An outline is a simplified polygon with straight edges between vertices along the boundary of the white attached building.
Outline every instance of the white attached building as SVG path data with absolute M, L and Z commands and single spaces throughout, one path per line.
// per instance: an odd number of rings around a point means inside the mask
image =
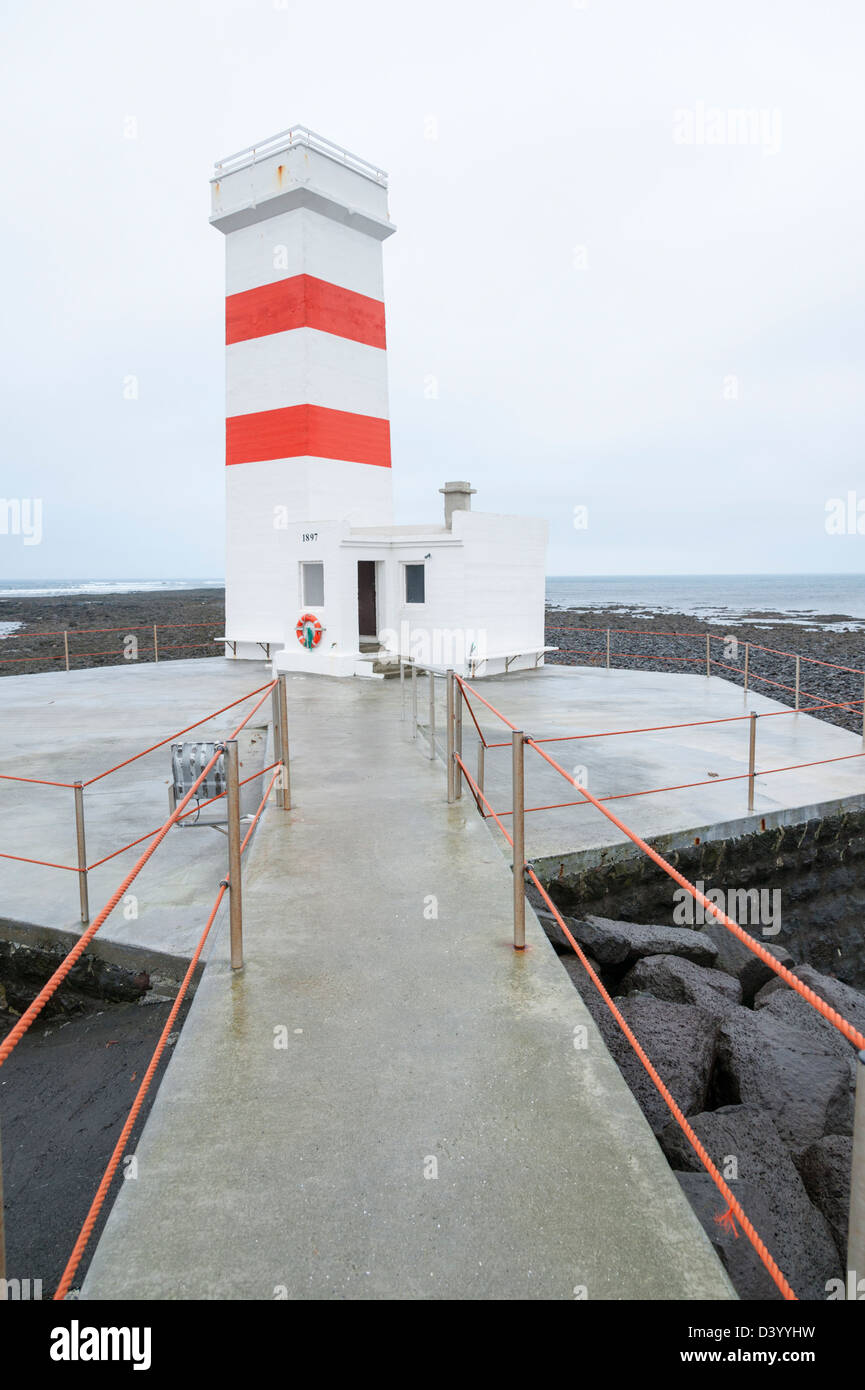
M 240 660 L 273 656 L 276 669 L 345 676 L 372 675 L 378 650 L 479 676 L 543 661 L 546 522 L 470 511 L 470 484 L 447 482 L 442 525 L 394 526 L 393 515 L 381 244 L 395 229 L 388 218 L 386 173 L 298 126 L 218 164 L 212 182 L 212 223 L 226 235 L 226 450 L 227 498 L 226 653 Z

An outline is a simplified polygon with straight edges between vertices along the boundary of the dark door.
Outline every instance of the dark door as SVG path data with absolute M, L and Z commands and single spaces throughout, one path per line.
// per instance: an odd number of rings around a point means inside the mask
M 377 633 L 376 590 L 376 561 L 358 561 L 358 617 L 360 637 L 375 637 Z

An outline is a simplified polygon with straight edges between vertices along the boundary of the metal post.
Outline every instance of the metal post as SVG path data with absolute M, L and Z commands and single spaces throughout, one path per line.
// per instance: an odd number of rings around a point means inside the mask
M 745 647 L 744 678 L 744 692 L 747 696 L 749 685 L 749 665 L 750 643 L 746 642 Z
M 525 948 L 525 902 L 524 879 L 525 852 L 524 831 L 524 732 L 515 730 L 512 735 L 512 793 L 514 928 L 514 948 L 520 950 Z
M 85 833 L 83 785 L 80 781 L 75 781 L 74 788 L 75 821 L 79 875 L 80 913 L 82 925 L 89 924 L 89 906 Z
M 68 632 L 64 631 L 65 664 L 67 672 L 70 668 L 68 636 Z
M 411 701 L 412 723 L 412 740 L 416 740 L 417 736 L 418 720 L 417 672 L 417 666 L 412 662 L 411 669 Z
M 290 754 L 287 709 L 287 676 L 283 674 L 278 677 L 275 691 L 277 698 L 277 707 L 279 726 L 279 744 L 280 750 L 279 759 L 282 764 L 282 773 L 281 777 L 282 787 L 278 797 L 278 805 L 285 811 L 291 810 L 290 763 Z
M 428 672 L 429 688 L 429 756 L 431 760 L 434 760 L 436 754 L 435 741 L 435 677 L 431 668 Z
M 858 1057 L 855 1108 L 854 1117 L 847 1255 L 848 1299 L 856 1300 L 858 1282 L 865 1277 L 865 1051 L 859 1051 Z
M 610 630 L 608 627 L 606 630 L 606 668 L 610 670 Z
M 237 740 L 225 743 L 225 762 L 227 785 L 227 807 L 228 829 L 230 914 L 230 948 L 231 968 L 236 970 L 243 967 L 241 849 L 239 768 Z
M 456 692 L 454 739 L 456 754 L 462 759 L 463 748 L 462 729 L 463 698 L 462 689 L 455 682 L 455 694 Z M 459 800 L 462 796 L 462 770 L 459 763 L 455 761 L 455 799 Z
M 5 1280 L 6 1276 L 5 1243 L 5 1232 L 4 1211 L 3 1188 L 2 1155 L 2 1145 L 0 1145 L 0 1280 Z
M 749 750 L 748 793 L 748 808 L 750 812 L 754 809 L 755 773 L 755 760 L 757 713 L 752 711 L 750 717 Z
M 154 661 L 158 664 L 159 659 L 158 646 L 157 627 L 154 623 L 153 628 Z
M 710 634 L 706 633 L 706 676 L 710 678 L 711 674 Z
M 486 748 L 482 738 L 478 746 L 478 773 L 477 777 L 478 791 L 478 809 L 483 816 L 484 814 L 484 804 L 481 800 L 481 795 L 484 788 L 484 755 Z
M 455 799 L 454 787 L 455 775 L 455 728 L 454 724 L 455 716 L 454 697 L 455 681 L 453 669 L 448 668 L 446 675 L 447 710 L 446 721 L 447 745 L 446 757 L 447 761 L 447 798 L 448 804 L 452 804 Z
M 795 709 L 798 711 L 800 707 L 800 663 L 801 659 L 798 654 L 795 659 L 796 663 L 795 682 Z
M 400 656 L 399 663 L 400 696 L 401 700 L 401 713 L 400 717 L 401 721 L 405 721 L 406 716 L 405 695 L 405 665 L 402 656 Z
M 271 705 L 273 736 L 273 762 L 282 763 L 281 738 L 278 685 L 274 684 L 271 694 Z M 276 798 L 278 807 L 283 807 L 282 789 L 278 780 Z

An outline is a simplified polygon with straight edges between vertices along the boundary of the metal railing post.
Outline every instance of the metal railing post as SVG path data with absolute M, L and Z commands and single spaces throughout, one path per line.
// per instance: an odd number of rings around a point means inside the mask
M 271 694 L 271 705 L 273 736 L 273 762 L 282 763 L 281 735 L 278 686 L 274 684 Z M 283 808 L 283 797 L 279 779 L 276 785 L 276 798 L 278 807 Z
M 70 667 L 69 647 L 68 640 L 68 631 L 64 631 L 65 666 L 66 670 L 69 671 Z
M 447 710 L 446 719 L 447 748 L 446 752 L 447 768 L 447 798 L 448 804 L 452 804 L 455 799 L 454 787 L 455 777 L 455 717 L 454 698 L 455 681 L 453 669 L 448 668 L 446 675 Z
M 287 708 L 287 678 L 285 674 L 278 676 L 276 688 L 280 736 L 279 740 L 280 748 L 280 755 L 279 759 L 282 764 L 282 774 L 280 779 L 282 786 L 278 804 L 286 811 L 291 810 L 290 761 L 290 753 Z
M 158 646 L 157 626 L 154 623 L 153 628 L 154 662 L 158 664 L 159 659 Z
M 431 668 L 428 670 L 429 690 L 429 754 L 430 760 L 434 760 L 436 754 L 435 743 L 435 675 Z
M 4 1210 L 3 1187 L 2 1150 L 2 1142 L 0 1142 L 0 1280 L 5 1280 L 6 1276 L 5 1241 L 5 1231 Z
M 80 917 L 83 925 L 87 925 L 90 919 L 89 914 L 89 903 L 85 830 L 83 784 L 77 780 L 74 784 L 74 795 L 75 821 L 79 875 Z
M 857 1299 L 857 1282 L 865 1277 L 865 1051 L 859 1051 L 858 1056 L 852 1154 L 847 1256 L 847 1285 L 848 1299 Z
M 455 695 L 456 693 L 454 720 L 454 741 L 456 754 L 462 759 L 463 748 L 462 729 L 463 698 L 461 688 L 455 684 Z M 461 799 L 463 778 L 460 764 L 455 760 L 454 764 L 455 770 L 455 800 Z
M 480 795 L 484 793 L 485 757 L 485 745 L 481 739 L 478 744 L 477 765 L 477 775 L 476 780 Z M 478 809 L 483 813 L 483 803 L 478 798 Z
M 748 808 L 750 812 L 754 809 L 755 773 L 756 729 L 758 715 L 752 711 L 750 717 L 749 726 L 749 760 L 748 783 Z
M 405 665 L 402 656 L 400 656 L 399 663 L 400 696 L 401 700 L 401 714 L 400 716 L 401 722 L 405 722 L 406 714 L 405 689 Z
M 610 670 L 610 630 L 608 627 L 606 630 L 606 668 Z
M 745 646 L 744 679 L 744 692 L 747 696 L 749 685 L 749 667 L 750 643 L 746 641 Z
M 417 736 L 418 722 L 417 666 L 413 662 L 411 668 L 411 702 L 412 724 L 412 740 L 416 740 Z
M 232 740 L 225 743 L 225 761 L 227 788 L 228 845 L 229 855 L 230 935 L 230 949 L 231 969 L 236 970 L 243 967 L 241 849 L 238 741 Z
M 706 676 L 710 677 L 711 673 L 710 636 L 707 632 L 706 635 Z
M 524 878 L 525 853 L 524 832 L 524 732 L 515 730 L 512 735 L 512 808 L 513 846 L 513 884 L 514 948 L 520 950 L 525 948 L 525 901 Z
M 795 659 L 796 663 L 795 678 L 795 708 L 798 712 L 800 706 L 800 657 L 798 654 Z

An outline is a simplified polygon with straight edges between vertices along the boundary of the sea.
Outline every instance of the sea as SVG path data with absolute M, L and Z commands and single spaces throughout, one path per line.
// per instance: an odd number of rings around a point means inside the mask
M 646 616 L 684 614 L 712 623 L 724 624 L 747 620 L 757 627 L 786 623 L 838 631 L 859 631 L 865 629 L 865 574 L 766 574 L 760 575 L 548 576 L 546 584 L 548 606 L 593 611 L 626 609 Z
M 547 603 L 552 607 L 592 611 L 625 609 L 650 616 L 679 613 L 722 624 L 749 619 L 754 625 L 779 623 L 806 624 L 837 631 L 865 630 L 865 574 L 766 574 L 762 575 L 548 576 L 546 585 Z M 223 578 L 0 580 L 0 598 L 89 595 L 156 592 L 224 587 Z M 0 637 L 11 634 L 21 626 L 18 622 L 0 622 Z
M 157 579 L 76 579 L 14 580 L 3 578 L 0 582 L 0 599 L 32 597 L 72 597 L 78 595 L 98 596 L 115 594 L 176 591 L 224 587 L 224 578 L 182 579 L 173 578 Z M 20 622 L 0 621 L 0 639 L 10 636 L 24 626 Z

